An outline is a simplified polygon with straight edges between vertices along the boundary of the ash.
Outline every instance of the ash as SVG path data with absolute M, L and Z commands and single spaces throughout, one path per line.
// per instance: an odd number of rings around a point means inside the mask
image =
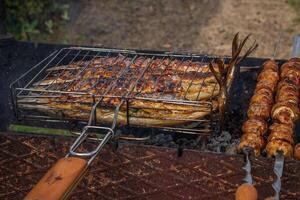
M 158 134 L 154 135 L 147 141 L 143 144 L 150 145 L 159 146 L 172 148 L 187 149 L 192 149 L 204 151 L 209 151 L 221 153 L 235 154 L 237 153 L 236 148 L 239 142 L 239 139 L 234 139 L 228 131 L 223 131 L 221 134 L 217 135 L 213 135 L 208 137 L 198 136 L 179 135 L 173 134 Z
M 226 131 L 223 131 L 220 135 L 216 136 L 212 136 L 209 140 L 207 145 L 207 149 L 210 151 L 217 152 L 223 152 L 231 154 L 233 154 L 237 153 L 236 148 L 239 143 L 239 139 L 233 139 L 230 133 Z

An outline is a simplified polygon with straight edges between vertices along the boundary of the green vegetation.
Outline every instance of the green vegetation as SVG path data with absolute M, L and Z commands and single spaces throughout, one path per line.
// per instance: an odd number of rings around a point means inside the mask
M 70 131 L 61 129 L 55 129 L 47 128 L 37 127 L 22 125 L 15 124 L 11 124 L 8 129 L 12 132 L 23 133 L 35 134 L 44 135 L 53 135 L 70 136 L 74 136 Z
M 292 6 L 293 8 L 298 10 L 299 12 L 300 10 L 300 0 L 287 0 L 288 4 Z
M 14 124 L 10 124 L 8 128 L 9 131 L 11 132 L 28 134 L 45 135 L 51 136 L 49 135 L 56 136 L 63 136 L 72 137 L 77 136 L 69 130 L 61 129 L 49 128 L 39 127 L 27 125 Z M 105 134 L 97 132 L 89 132 L 90 136 L 94 136 L 98 138 L 98 139 L 102 139 L 105 135 Z
M 296 12 L 297 16 L 295 20 L 295 22 L 300 23 L 300 0 L 287 0 L 287 2 Z
M 34 35 L 41 34 L 48 34 L 52 33 L 55 28 L 69 20 L 69 6 L 66 4 L 59 3 L 59 1 L 53 0 L 4 0 L 5 12 L 5 21 L 7 32 L 8 32 L 14 35 L 16 39 L 23 40 L 30 40 Z

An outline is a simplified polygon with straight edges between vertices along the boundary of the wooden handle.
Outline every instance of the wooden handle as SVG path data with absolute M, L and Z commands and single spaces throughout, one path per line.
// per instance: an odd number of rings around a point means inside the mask
M 258 198 L 258 194 L 256 189 L 253 185 L 245 183 L 238 187 L 238 188 L 235 195 L 235 200 L 257 200 Z
M 75 187 L 80 180 L 87 168 L 87 161 L 81 158 L 75 157 L 66 157 L 68 158 L 63 158 L 57 161 L 57 162 L 40 180 L 37 184 L 27 195 L 23 200 L 55 200 L 66 199 Z

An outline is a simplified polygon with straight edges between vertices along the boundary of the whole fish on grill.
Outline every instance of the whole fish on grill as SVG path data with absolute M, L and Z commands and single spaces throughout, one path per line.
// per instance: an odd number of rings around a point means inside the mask
M 130 57 L 126 57 L 122 55 L 107 57 L 103 57 L 97 56 L 90 60 L 75 61 L 65 65 L 54 66 L 45 70 L 45 76 L 41 79 L 32 84 L 30 95 L 18 96 L 17 103 L 19 107 L 25 110 L 37 111 L 44 114 L 58 118 L 84 120 L 89 119 L 92 108 L 96 101 L 101 101 L 95 112 L 98 121 L 108 123 L 113 121 L 115 108 L 120 106 L 117 123 L 121 124 L 125 124 L 129 121 L 131 125 L 152 126 L 174 126 L 189 123 L 203 118 L 219 108 L 220 102 L 220 90 L 223 101 L 226 91 L 221 89 L 222 84 L 226 89 L 226 82 L 224 78 L 218 80 L 218 77 L 225 77 L 231 81 L 233 74 L 232 68 L 256 48 L 252 46 L 243 57 L 238 57 L 247 38 L 238 46 L 233 46 L 233 57 L 226 66 L 221 58 L 216 62 L 209 62 L 163 58 L 152 58 L 140 56 Z
M 50 75 L 44 80 L 34 83 L 37 89 L 41 90 L 75 92 L 82 92 L 88 95 L 68 94 L 59 94 L 54 97 L 40 98 L 38 95 L 36 99 L 33 92 L 32 97 L 19 98 L 18 104 L 22 109 L 36 110 L 42 113 L 56 117 L 69 118 L 87 120 L 89 116 L 93 102 L 92 93 L 97 100 L 101 95 L 105 94 L 102 102 L 96 112 L 97 118 L 101 122 L 109 123 L 113 120 L 115 107 L 121 102 L 121 97 L 126 96 L 136 98 L 129 101 L 130 106 L 129 113 L 129 120 L 131 124 L 147 126 L 161 126 L 183 124 L 196 119 L 200 119 L 217 108 L 217 103 L 213 100 L 208 104 L 206 98 L 215 98 L 219 91 L 219 87 L 213 75 L 206 66 L 202 66 L 200 62 L 185 62 L 156 59 L 149 65 L 142 78 L 137 82 L 137 78 L 146 67 L 149 60 L 144 58 L 137 58 L 133 64 L 120 56 L 116 58 L 97 58 L 89 63 L 85 62 L 71 64 L 72 70 L 67 70 L 69 66 L 62 66 L 49 69 Z M 122 105 L 118 115 L 118 123 L 122 124 L 126 124 L 127 120 L 126 106 Z M 188 101 L 198 101 L 191 105 L 183 105 L 169 101 L 180 99 Z M 137 98 L 162 99 L 164 102 L 156 102 L 152 100 L 142 99 Z M 125 70 L 123 76 L 118 76 L 118 72 Z M 84 71 L 80 75 L 76 74 L 85 67 Z M 115 99 L 110 96 L 117 96 Z M 112 63 L 109 61 L 116 60 Z M 108 90 L 111 85 L 113 87 Z

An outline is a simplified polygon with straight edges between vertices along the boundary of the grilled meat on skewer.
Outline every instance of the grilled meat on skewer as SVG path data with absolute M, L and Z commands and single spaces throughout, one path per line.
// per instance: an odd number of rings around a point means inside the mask
M 273 97 L 267 94 L 254 94 L 251 99 L 250 101 L 252 105 L 254 103 L 259 103 L 271 105 L 273 104 Z
M 278 139 L 279 140 L 285 141 L 291 144 L 292 145 L 294 145 L 294 139 L 293 132 L 291 132 L 287 129 L 283 130 L 279 130 L 273 129 L 275 130 L 272 130 L 268 138 L 268 142 L 270 142 L 270 141 Z
M 270 141 L 269 141 L 266 147 L 267 152 L 269 157 L 275 157 L 278 152 L 282 152 L 284 156 L 284 157 L 288 158 L 292 158 L 293 154 L 293 147 L 290 143 L 283 140 L 278 139 L 274 139 Z
M 276 62 L 275 61 L 275 60 L 270 59 L 266 61 L 261 65 L 263 66 L 263 70 L 268 70 L 270 69 L 275 72 L 278 72 L 278 66 Z
M 293 104 L 289 102 L 279 102 L 274 105 L 272 109 L 272 119 L 277 121 L 281 123 L 288 124 L 292 124 L 298 119 L 299 115 L 299 108 L 297 107 Z
M 273 92 L 274 92 L 277 85 L 277 82 L 275 82 L 271 80 L 264 80 L 262 81 L 257 83 L 256 85 L 256 89 L 258 90 L 264 88 L 269 90 Z
M 262 94 L 268 96 L 268 97 L 273 99 L 273 94 L 272 90 L 271 90 L 267 88 L 256 88 L 254 92 L 254 94 L 259 95 L 257 94 Z
M 283 103 L 292 104 L 296 107 L 298 106 L 299 100 L 297 93 L 293 91 L 289 91 L 288 89 L 284 90 L 280 90 L 277 94 L 275 100 L 277 102 Z
M 250 147 L 253 151 L 255 156 L 259 156 L 262 148 L 265 146 L 265 142 L 263 137 L 250 133 L 246 133 L 248 134 L 243 134 L 240 142 L 238 148 L 241 149 L 248 147 Z
M 299 161 L 300 159 L 300 144 L 299 142 L 296 146 L 295 144 L 294 151 L 294 158 L 298 159 Z
M 242 130 L 244 134 L 250 133 L 261 136 L 265 134 L 267 130 L 268 127 L 266 121 L 261 118 L 255 117 L 257 118 L 251 118 L 245 121 L 243 124 Z
M 292 133 L 294 132 L 294 125 L 292 124 L 284 124 L 276 122 L 274 122 L 269 128 L 269 129 L 271 132 L 276 130 L 279 131 L 287 132 Z
M 278 86 L 276 97 L 276 103 L 273 107 L 271 113 L 273 121 L 273 124 L 270 128 L 271 132 L 268 139 L 268 143 L 266 149 L 269 156 L 275 156 L 279 152 L 283 153 L 284 157 L 291 158 L 293 154 L 294 136 L 294 122 L 299 119 L 299 110 L 298 106 L 299 100 L 299 91 L 300 69 L 300 63 L 298 58 L 293 58 L 288 61 L 282 65 L 280 74 L 281 80 Z
M 279 80 L 279 77 L 278 72 L 273 71 L 272 69 L 268 69 L 266 70 L 264 69 L 259 75 L 257 79 L 258 82 L 263 82 L 267 80 L 270 80 L 272 82 L 276 82 L 276 84 Z
M 274 99 L 274 92 L 277 85 L 278 79 L 279 81 L 278 66 L 274 60 L 269 60 L 263 63 L 262 70 L 258 76 L 257 81 L 256 87 L 253 95 L 250 101 L 249 106 L 247 113 L 248 119 L 244 122 L 242 130 L 243 134 L 238 148 L 240 151 L 245 148 L 249 147 L 253 150 L 255 155 L 259 157 L 261 149 L 265 146 L 264 136 L 267 130 L 267 121 L 270 117 L 273 103 Z
M 250 118 L 259 117 L 264 119 L 268 119 L 270 117 L 271 107 L 273 105 L 271 105 L 267 103 L 261 102 L 257 102 L 259 103 L 251 103 L 248 109 L 247 115 L 249 119 Z
M 281 80 L 277 89 L 276 102 L 272 109 L 272 119 L 274 124 L 270 128 L 271 132 L 268 138 L 268 142 L 266 148 L 267 153 L 269 157 L 275 157 L 274 172 L 277 178 L 275 182 L 271 185 L 274 189 L 275 193 L 274 199 L 279 199 L 280 195 L 281 185 L 281 178 L 283 173 L 284 163 L 285 158 L 292 158 L 294 151 L 293 147 L 294 143 L 294 122 L 298 120 L 299 114 L 299 110 L 298 106 L 299 100 L 299 86 L 300 64 L 299 59 L 290 59 L 289 61 L 282 65 L 280 74 Z

